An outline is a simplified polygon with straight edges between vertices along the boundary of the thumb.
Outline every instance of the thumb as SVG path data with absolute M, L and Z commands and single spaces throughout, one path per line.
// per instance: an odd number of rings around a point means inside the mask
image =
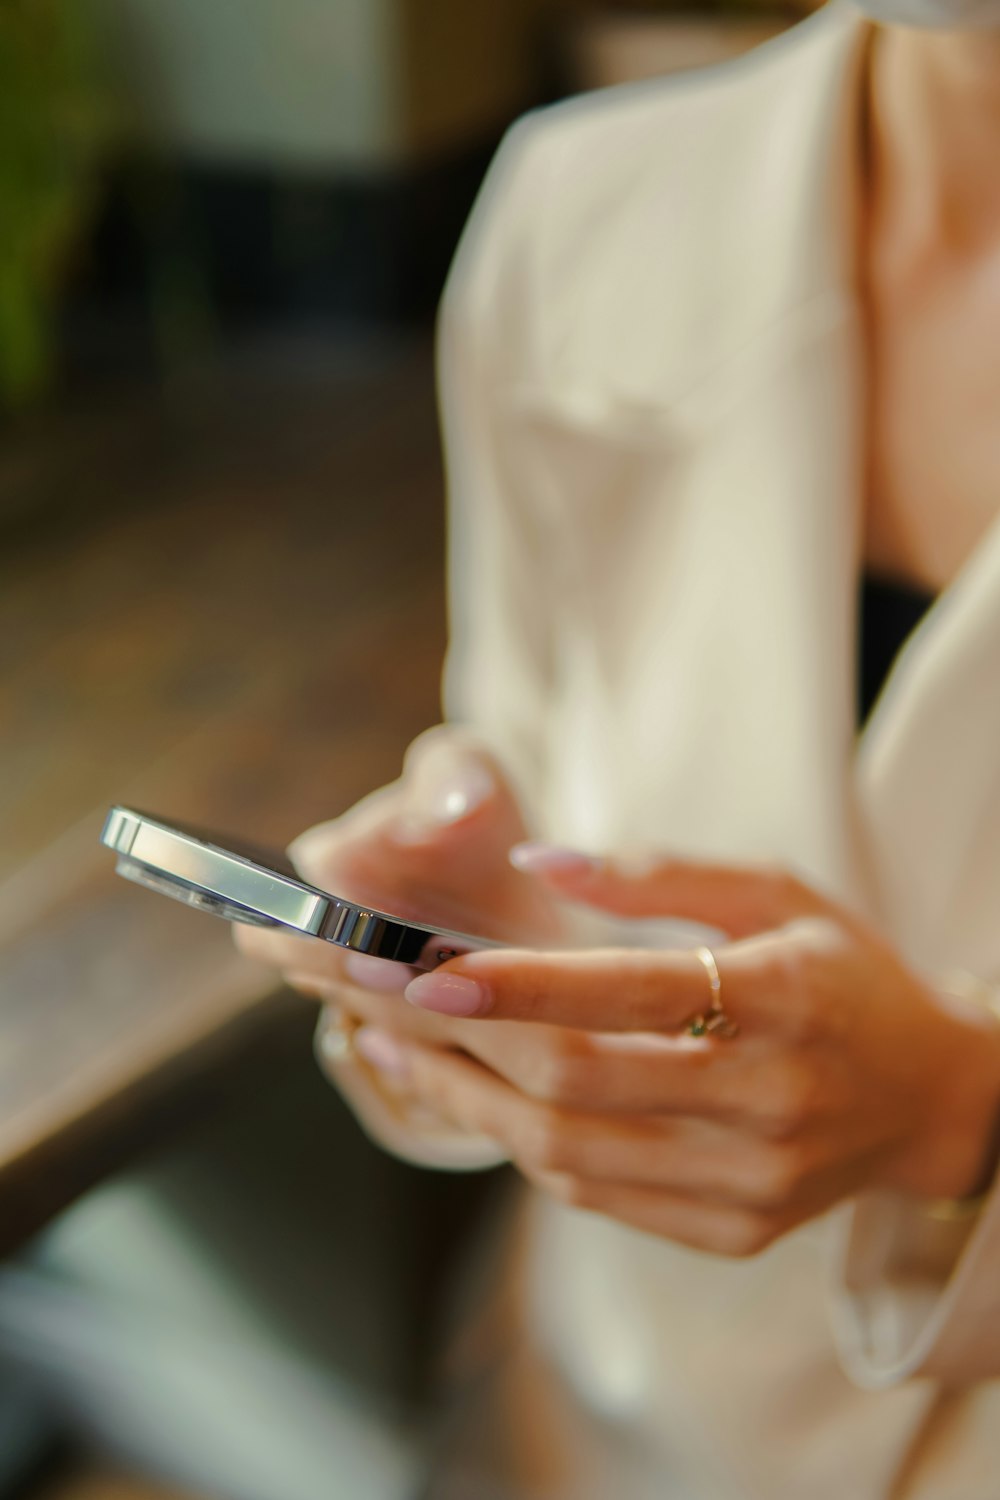
M 500 761 L 474 732 L 464 726 L 442 725 L 420 735 L 407 752 L 400 781 L 401 809 L 385 829 L 385 851 L 392 852 L 405 893 L 417 884 L 447 900 L 447 910 L 456 914 L 451 926 L 512 942 L 559 941 L 565 924 L 555 901 L 544 898 L 535 883 L 516 876 L 508 858 L 511 847 L 525 839 L 527 830 L 518 797 Z
M 497 760 L 469 730 L 443 725 L 420 736 L 407 751 L 402 774 L 396 782 L 373 793 L 338 818 L 308 830 L 289 847 L 290 856 L 305 878 L 344 897 L 397 910 L 401 916 L 412 908 L 418 891 L 427 896 L 439 891 L 472 901 L 485 894 L 492 898 L 496 881 L 509 885 L 515 878 L 506 858 L 511 845 L 524 838 L 525 830 L 517 800 Z
M 553 903 L 540 902 L 534 883 L 517 878 L 507 859 L 509 848 L 526 836 L 518 801 L 498 760 L 468 729 L 445 725 L 422 735 L 409 749 L 400 779 L 368 797 L 339 819 L 310 830 L 291 845 L 292 858 L 305 875 L 321 888 L 399 916 L 498 937 L 537 929 Z
M 505 856 L 511 845 L 526 837 L 525 824 L 517 798 L 499 761 L 473 732 L 461 726 L 443 725 L 425 732 L 414 741 L 406 755 L 399 787 L 401 794 L 398 815 L 385 832 L 397 846 L 414 851 L 425 845 L 438 850 L 444 843 L 455 858 L 474 848 L 478 858 L 498 852 Z

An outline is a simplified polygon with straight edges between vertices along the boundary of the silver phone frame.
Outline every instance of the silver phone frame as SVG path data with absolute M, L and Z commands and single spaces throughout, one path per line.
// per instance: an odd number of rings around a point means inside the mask
M 297 875 L 276 869 L 214 841 L 219 836 L 174 825 L 161 818 L 117 804 L 108 811 L 100 841 L 117 855 L 117 873 L 136 883 L 232 921 L 285 929 L 353 951 L 427 970 L 461 953 L 496 945 L 491 940 L 415 923 L 325 892 L 301 880 Z

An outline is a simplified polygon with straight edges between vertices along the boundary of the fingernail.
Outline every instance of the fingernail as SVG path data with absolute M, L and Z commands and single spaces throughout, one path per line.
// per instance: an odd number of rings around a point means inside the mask
M 461 822 L 495 793 L 496 785 L 493 776 L 486 767 L 475 761 L 460 763 L 453 760 L 437 768 L 428 768 L 423 784 L 418 783 L 412 802 L 399 822 L 395 836 L 402 842 L 417 841 L 442 828 Z
M 360 987 L 368 990 L 382 992 L 402 992 L 413 977 L 413 969 L 404 964 L 359 953 L 349 953 L 344 960 L 344 971 L 351 980 Z
M 583 874 L 592 872 L 598 868 L 599 860 L 582 852 L 565 847 L 538 842 L 526 842 L 514 846 L 509 852 L 510 863 L 517 869 L 526 873 Z
M 435 823 L 444 824 L 459 821 L 488 799 L 494 793 L 495 785 L 493 777 L 485 767 L 473 762 L 463 766 L 430 787 L 424 805 L 428 818 Z
M 353 1044 L 358 1054 L 377 1071 L 398 1080 L 404 1079 L 409 1073 L 410 1068 L 406 1050 L 390 1033 L 375 1027 L 363 1027 L 354 1033 Z
M 405 990 L 405 999 L 417 1007 L 450 1016 L 466 1017 L 484 1013 L 490 1008 L 491 996 L 486 987 L 478 982 L 463 976 L 447 974 L 432 973 L 422 975 L 412 981 Z
M 296 868 L 306 869 L 323 858 L 331 844 L 331 823 L 324 823 L 308 829 L 298 836 L 288 845 L 286 853 Z

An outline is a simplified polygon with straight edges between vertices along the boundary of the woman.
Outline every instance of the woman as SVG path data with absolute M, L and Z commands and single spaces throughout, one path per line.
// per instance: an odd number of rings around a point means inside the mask
M 295 846 L 306 875 L 393 908 L 492 932 L 521 947 L 462 958 L 394 995 L 409 974 L 252 930 L 243 945 L 333 1002 L 326 1063 L 374 1134 L 415 1159 L 461 1166 L 510 1157 L 539 1188 L 526 1211 L 523 1335 L 476 1411 L 470 1403 L 443 1495 L 636 1496 L 982 1500 L 996 1488 L 990 1466 L 1000 1395 L 1000 1203 L 992 1190 L 1000 1109 L 1000 779 L 1000 7 L 995 0 L 884 0 L 880 24 L 838 4 L 743 63 L 689 81 L 613 92 L 524 121 L 506 143 L 459 256 L 442 317 L 443 399 L 453 518 L 453 639 L 445 691 L 452 728 L 417 743 L 400 782 Z M 867 570 L 866 659 L 891 606 L 919 618 L 859 739 L 853 722 L 857 584 Z M 625 918 L 686 918 L 718 934 L 702 952 L 643 935 L 584 951 L 567 950 L 566 901 Z

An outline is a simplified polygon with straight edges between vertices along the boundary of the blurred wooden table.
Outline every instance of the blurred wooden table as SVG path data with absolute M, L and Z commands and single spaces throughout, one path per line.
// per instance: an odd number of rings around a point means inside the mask
M 18 1494 L 18 1500 L 198 1500 L 193 1496 L 156 1485 L 149 1481 L 82 1464 L 78 1467 L 68 1467 L 57 1476 L 41 1480 Z
M 108 803 L 122 801 L 282 847 L 297 832 L 396 775 L 404 745 L 438 715 L 438 678 L 444 638 L 441 593 L 442 503 L 429 349 L 422 344 L 405 349 L 257 351 L 170 393 L 121 393 L 0 445 L 0 940 L 0 1253 L 7 1251 L 137 1149 L 212 1107 L 237 1058 L 261 1056 L 291 1029 L 299 1043 L 312 1017 L 234 952 L 227 927 L 122 882 L 96 840 Z

